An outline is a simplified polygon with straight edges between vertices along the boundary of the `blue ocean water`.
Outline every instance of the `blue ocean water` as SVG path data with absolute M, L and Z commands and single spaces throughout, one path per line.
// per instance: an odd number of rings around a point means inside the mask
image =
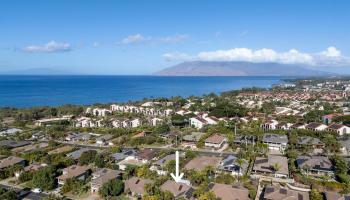
M 201 95 L 213 92 L 217 93 L 245 87 L 250 87 L 254 86 L 261 87 L 270 87 L 274 84 L 281 82 L 282 77 L 171 77 L 149 76 L 20 76 L 10 75 L 8 76 L 0 76 L 0 107 L 10 106 L 13 107 L 21 107 L 44 106 L 44 105 L 53 106 L 65 104 L 78 104 L 85 105 L 97 103 L 126 102 L 130 100 L 140 100 L 151 97 L 169 97 L 179 95 L 185 97 L 193 95 Z

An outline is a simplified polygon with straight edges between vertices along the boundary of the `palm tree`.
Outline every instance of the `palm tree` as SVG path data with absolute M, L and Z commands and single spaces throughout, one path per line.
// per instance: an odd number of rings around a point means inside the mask
M 274 171 L 276 177 L 276 172 L 279 171 L 280 167 L 281 169 L 281 165 L 278 163 L 274 163 L 272 166 L 272 168 Z

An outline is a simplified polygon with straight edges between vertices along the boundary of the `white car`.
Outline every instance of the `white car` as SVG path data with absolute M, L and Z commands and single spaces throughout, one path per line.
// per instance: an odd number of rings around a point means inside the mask
M 39 188 L 36 188 L 32 189 L 32 192 L 35 193 L 41 193 L 42 191 L 43 190 Z

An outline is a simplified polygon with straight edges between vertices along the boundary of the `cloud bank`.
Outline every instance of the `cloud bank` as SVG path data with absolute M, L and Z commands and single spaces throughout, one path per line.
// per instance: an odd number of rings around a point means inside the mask
M 316 53 L 304 53 L 299 51 L 295 49 L 292 49 L 286 52 L 278 52 L 272 49 L 265 48 L 256 50 L 251 49 L 247 48 L 235 48 L 226 50 L 208 51 L 200 52 L 196 55 L 189 55 L 181 52 L 167 53 L 163 54 L 163 58 L 167 61 L 192 61 L 196 60 L 201 61 L 241 61 L 259 63 L 273 62 L 277 63 L 286 64 L 304 64 L 312 66 L 316 66 L 320 65 L 323 66 L 328 65 L 341 66 L 350 65 L 350 59 L 346 57 L 342 56 L 341 51 L 330 45 L 326 50 Z
M 72 48 L 70 44 L 68 43 L 60 43 L 55 41 L 51 41 L 46 44 L 42 45 L 30 45 L 23 48 L 21 49 L 25 52 L 34 53 L 48 53 L 63 52 L 67 52 L 72 50 Z

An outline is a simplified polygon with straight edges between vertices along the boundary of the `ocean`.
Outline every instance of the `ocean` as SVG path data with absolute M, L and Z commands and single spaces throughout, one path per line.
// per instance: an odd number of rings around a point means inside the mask
M 26 76 L 4 75 L 0 77 L 0 107 L 17 107 L 21 108 L 25 107 L 42 106 L 56 106 L 66 104 L 88 105 L 96 103 L 112 103 L 133 101 L 146 98 L 180 96 L 187 97 L 193 95 L 199 95 L 208 94 L 212 92 L 219 94 L 222 92 L 247 87 L 262 87 L 266 88 L 278 83 L 282 82 L 283 77 L 172 77 L 150 76 Z

